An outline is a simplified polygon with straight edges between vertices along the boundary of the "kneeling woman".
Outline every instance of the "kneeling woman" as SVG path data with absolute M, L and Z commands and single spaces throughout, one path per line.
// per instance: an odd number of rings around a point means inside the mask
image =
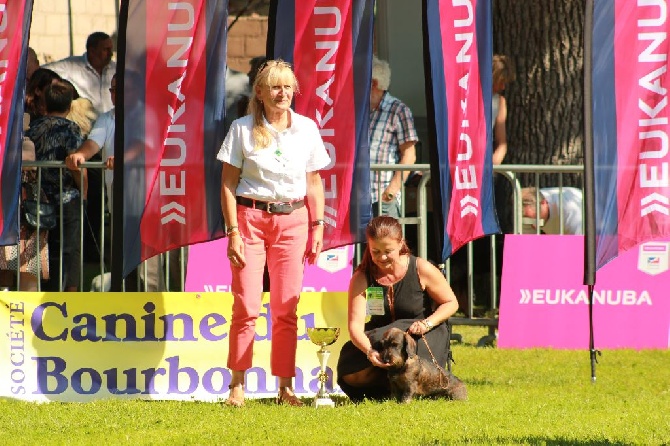
M 430 347 L 422 340 L 418 340 L 418 354 L 431 362 L 431 351 L 440 365 L 445 367 L 447 359 L 448 332 L 445 321 L 457 311 L 458 305 L 455 295 L 441 272 L 428 261 L 412 255 L 402 236 L 402 228 L 397 219 L 382 215 L 371 220 L 366 229 L 367 247 L 361 263 L 352 277 L 349 288 L 348 328 L 351 340 L 344 345 L 340 354 L 337 369 L 339 385 L 352 401 L 360 401 L 365 398 L 374 399 L 385 399 L 391 397 L 385 366 L 378 350 L 382 336 L 388 328 L 396 327 L 418 336 L 424 335 Z M 366 324 L 366 314 L 371 316 Z

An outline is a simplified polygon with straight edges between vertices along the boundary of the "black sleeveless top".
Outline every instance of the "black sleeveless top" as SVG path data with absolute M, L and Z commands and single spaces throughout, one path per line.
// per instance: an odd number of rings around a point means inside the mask
M 380 286 L 384 289 L 384 315 L 374 316 L 365 325 L 366 336 L 370 339 L 373 349 L 381 350 L 381 341 L 386 330 L 393 327 L 406 331 L 414 321 L 424 319 L 433 313 L 434 302 L 426 292 L 422 290 L 416 266 L 417 258 L 410 255 L 408 268 L 404 277 L 392 286 L 393 290 L 395 320 L 392 318 L 388 299 L 388 295 L 390 287 L 382 286 L 373 278 L 370 272 L 366 273 L 367 282 L 368 286 Z M 371 366 L 364 352 L 358 349 L 351 341 L 347 341 L 341 349 L 337 364 L 338 386 L 351 397 L 362 392 L 370 398 L 381 399 L 391 397 L 390 392 L 387 387 L 380 393 L 370 394 L 366 393 L 372 385 L 362 388 L 355 388 L 344 383 L 342 376 L 358 372 Z M 417 354 L 426 360 L 432 362 L 432 356 L 426 345 L 428 343 L 439 365 L 446 368 L 448 350 L 449 336 L 446 323 L 441 323 L 425 334 L 426 342 L 423 342 L 420 337 L 414 336 L 417 341 Z
M 424 319 L 434 312 L 432 308 L 434 302 L 426 292 L 422 289 L 417 270 L 417 257 L 410 255 L 408 267 L 406 273 L 403 278 L 391 286 L 382 286 L 374 279 L 370 271 L 366 271 L 366 275 L 368 287 L 380 287 L 384 289 L 384 315 L 372 315 L 370 321 L 365 324 L 365 331 L 388 325 L 395 320 L 404 319 Z M 395 319 L 393 319 L 389 299 L 390 294 L 393 301 Z M 390 293 L 390 287 L 394 289 Z

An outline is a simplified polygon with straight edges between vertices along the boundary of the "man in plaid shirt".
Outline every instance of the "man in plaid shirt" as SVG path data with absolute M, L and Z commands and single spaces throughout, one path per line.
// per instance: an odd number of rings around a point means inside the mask
M 398 99 L 387 93 L 390 83 L 391 71 L 388 63 L 375 57 L 373 59 L 370 99 L 370 164 L 415 164 L 416 154 L 415 144 L 418 140 L 417 134 L 410 109 Z M 371 195 L 373 206 L 373 212 L 375 216 L 380 214 L 379 202 L 381 202 L 381 214 L 400 218 L 400 193 L 402 185 L 410 172 L 390 171 L 371 173 Z

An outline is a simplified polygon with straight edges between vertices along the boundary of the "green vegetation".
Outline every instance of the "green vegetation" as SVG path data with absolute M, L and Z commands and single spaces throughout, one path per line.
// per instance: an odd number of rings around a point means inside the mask
M 652 445 L 670 444 L 670 351 L 604 351 L 597 368 L 597 383 L 591 383 L 588 351 L 528 350 L 504 350 L 474 347 L 486 330 L 478 327 L 458 327 L 456 331 L 464 335 L 464 343 L 452 346 L 456 362 L 453 372 L 468 384 L 469 402 L 421 400 L 402 406 L 394 402 L 353 404 L 339 397 L 335 409 L 276 407 L 271 400 L 248 400 L 245 408 L 235 409 L 212 403 L 161 401 L 104 401 L 82 404 L 36 404 L 0 399 L 0 445 L 100 444 L 279 445 L 369 445 L 516 444 L 581 445 L 631 444 Z

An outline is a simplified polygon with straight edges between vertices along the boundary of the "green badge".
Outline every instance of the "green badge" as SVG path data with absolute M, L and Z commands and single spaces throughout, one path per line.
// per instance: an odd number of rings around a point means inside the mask
M 382 287 L 368 287 L 366 290 L 366 301 L 367 305 L 366 314 L 369 315 L 385 315 L 384 306 L 384 291 Z

